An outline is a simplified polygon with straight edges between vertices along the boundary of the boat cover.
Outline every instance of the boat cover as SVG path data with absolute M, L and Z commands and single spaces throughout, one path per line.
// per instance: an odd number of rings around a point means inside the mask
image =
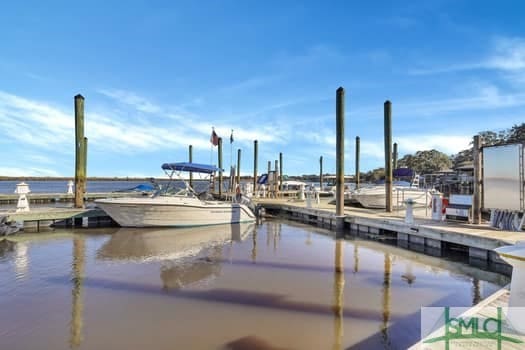
M 393 176 L 396 177 L 412 177 L 414 176 L 414 172 L 412 169 L 408 168 L 398 168 L 393 170 Z
M 164 163 L 161 168 L 164 170 L 184 171 L 191 172 L 195 172 L 211 174 L 218 171 L 222 171 L 224 170 L 212 165 L 203 164 L 184 162 L 177 163 Z

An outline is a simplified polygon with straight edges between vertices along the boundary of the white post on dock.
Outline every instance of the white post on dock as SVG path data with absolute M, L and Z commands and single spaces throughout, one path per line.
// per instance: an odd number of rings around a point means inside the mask
M 409 224 L 413 224 L 414 222 L 413 211 L 413 207 L 415 203 L 415 202 L 412 198 L 408 198 L 408 199 L 404 201 L 406 208 L 405 223 Z
M 432 196 L 431 204 L 432 208 L 432 220 L 437 221 L 442 221 L 443 217 L 442 212 L 442 195 L 439 193 L 433 193 Z
M 19 196 L 16 212 L 23 212 L 30 211 L 29 202 L 26 195 L 30 193 L 29 185 L 24 182 L 20 183 L 16 185 L 15 193 L 20 195 Z
M 74 194 L 73 192 L 73 188 L 74 182 L 71 180 L 69 180 L 68 185 L 67 194 L 73 195 Z

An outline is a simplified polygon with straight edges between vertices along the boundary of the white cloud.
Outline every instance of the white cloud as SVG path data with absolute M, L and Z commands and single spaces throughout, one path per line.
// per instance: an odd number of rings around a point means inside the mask
M 448 155 L 456 153 L 469 147 L 469 144 L 472 139 L 472 136 L 458 135 L 428 134 L 415 134 L 411 135 L 405 135 L 400 137 L 396 137 L 396 141 L 400 150 L 404 153 L 414 153 L 419 151 L 435 149 Z
M 42 102 L 34 101 L 0 91 L 0 126 L 3 137 L 12 139 L 24 144 L 47 148 L 52 148 L 56 151 L 56 146 L 68 142 L 72 142 L 70 136 L 73 132 L 74 124 L 74 118 L 59 109 Z
M 24 168 L 10 167 L 0 167 L 0 173 L 4 176 L 18 177 L 25 176 L 43 176 L 56 177 L 61 175 L 54 170 L 45 168 L 31 167 Z
M 450 64 L 446 66 L 414 69 L 409 72 L 415 75 L 422 75 L 444 73 L 482 69 L 498 70 L 510 72 L 521 71 L 525 70 L 525 39 L 518 37 L 509 38 L 507 37 L 498 37 L 493 40 L 488 54 L 483 58 L 476 62 L 468 62 L 457 64 Z
M 141 112 L 148 113 L 159 113 L 163 110 L 159 106 L 154 104 L 147 99 L 143 97 L 139 96 L 132 92 L 123 90 L 115 89 L 99 89 L 97 92 L 116 101 L 120 103 L 129 105 Z

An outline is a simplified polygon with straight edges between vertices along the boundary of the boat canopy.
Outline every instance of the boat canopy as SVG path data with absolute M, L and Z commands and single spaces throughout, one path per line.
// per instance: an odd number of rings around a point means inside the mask
M 162 169 L 165 170 L 179 171 L 196 172 L 202 173 L 211 174 L 218 171 L 223 171 L 223 170 L 213 165 L 202 164 L 186 162 L 180 162 L 178 163 L 165 163 L 162 165 Z
M 396 177 L 413 177 L 415 173 L 414 170 L 413 170 L 409 168 L 398 168 L 393 170 L 393 176 Z

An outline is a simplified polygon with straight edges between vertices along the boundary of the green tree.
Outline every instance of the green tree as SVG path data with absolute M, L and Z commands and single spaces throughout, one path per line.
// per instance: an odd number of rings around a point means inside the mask
M 429 173 L 442 170 L 448 169 L 452 166 L 452 162 L 449 156 L 437 150 L 433 149 L 434 150 L 418 151 L 413 155 L 406 155 L 397 162 L 400 167 L 404 166 L 410 168 L 419 173 Z

